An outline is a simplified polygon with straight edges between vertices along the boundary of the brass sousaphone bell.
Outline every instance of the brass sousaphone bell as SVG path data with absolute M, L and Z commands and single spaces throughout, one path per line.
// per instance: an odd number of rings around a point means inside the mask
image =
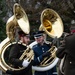
M 45 33 L 49 36 L 53 38 L 58 37 L 56 38 L 60 38 L 63 32 L 63 23 L 60 17 L 57 13 L 58 12 L 56 12 L 53 10 L 48 8 L 48 9 L 43 10 L 42 14 L 41 15 L 41 24 L 39 28 L 39 30 L 41 30 L 45 31 Z M 49 57 L 44 58 L 44 59 L 40 64 L 39 66 L 33 66 L 32 68 L 37 71 L 45 71 L 49 70 L 54 67 L 57 63 L 58 62 L 58 58 L 56 57 L 55 53 L 57 49 L 57 47 L 53 45 L 48 51 L 51 52 L 51 56 Z M 34 43 L 36 43 L 35 41 Z
M 29 34 L 30 30 L 28 18 L 23 8 L 17 3 L 15 3 L 13 9 L 14 15 L 13 16 L 9 18 L 6 24 L 6 30 L 7 38 L 3 40 L 0 44 L 0 69 L 4 72 L 6 72 L 8 70 L 14 72 L 12 71 L 17 72 L 24 69 L 23 67 L 15 68 L 13 66 L 10 62 L 9 59 L 9 53 L 12 46 L 16 43 L 15 38 L 16 33 L 15 35 L 17 28 L 20 28 L 24 33 Z M 27 48 L 23 54 L 24 54 L 24 55 L 20 55 L 22 56 L 18 59 L 22 60 L 24 56 L 25 55 L 28 57 L 26 58 L 31 58 L 30 63 L 32 59 L 33 61 L 33 57 L 34 53 L 33 55 L 33 50 L 30 49 L 28 45 Z M 22 44 L 22 45 L 26 46 L 26 45 L 19 42 L 18 43 L 18 44 Z M 30 53 L 25 53 L 28 52 Z

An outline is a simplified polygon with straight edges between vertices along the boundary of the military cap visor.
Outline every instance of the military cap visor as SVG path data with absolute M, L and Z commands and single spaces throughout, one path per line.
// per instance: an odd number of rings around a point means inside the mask
M 34 33 L 34 38 L 40 38 L 38 37 L 43 36 L 44 31 L 38 31 Z

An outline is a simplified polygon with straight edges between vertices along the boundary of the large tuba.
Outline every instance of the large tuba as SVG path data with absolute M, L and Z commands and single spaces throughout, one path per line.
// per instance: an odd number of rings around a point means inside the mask
M 41 17 L 41 24 L 39 28 L 39 30 L 44 30 L 46 34 L 47 34 L 51 37 L 54 38 L 58 37 L 57 38 L 61 37 L 61 36 L 63 32 L 63 25 L 62 21 L 60 17 L 54 10 L 50 9 L 46 9 L 42 12 Z M 55 54 L 55 53 L 57 49 L 57 47 L 53 45 L 48 51 L 51 52 L 51 56 L 49 57 L 44 58 L 44 59 L 40 64 L 39 66 L 33 66 L 32 68 L 37 71 L 46 71 L 52 68 L 57 64 L 58 60 L 58 59 Z M 34 43 L 36 43 L 35 41 Z
M 20 28 L 22 31 L 28 34 L 30 31 L 29 23 L 28 18 L 25 12 L 22 7 L 18 4 L 16 4 L 18 3 L 14 4 L 13 10 L 14 14 L 13 16 L 9 18 L 6 24 L 6 30 L 7 38 L 0 43 L 0 69 L 4 72 L 6 72 L 8 70 L 12 71 L 13 72 L 14 71 L 15 72 L 25 69 L 22 67 L 14 68 L 12 64 L 10 63 L 9 58 L 9 53 L 11 48 L 16 42 L 15 37 L 16 39 L 16 33 L 17 31 L 16 30 Z M 33 51 L 33 49 L 32 51 L 28 45 L 27 48 L 24 53 L 23 53 L 19 59 L 21 60 L 24 59 L 29 58 L 30 59 L 30 63 L 33 58 L 33 54 L 34 56 Z M 19 42 L 18 42 L 18 44 L 22 44 Z M 27 45 L 23 44 L 22 45 L 26 46 Z M 25 58 L 23 57 L 26 56 Z

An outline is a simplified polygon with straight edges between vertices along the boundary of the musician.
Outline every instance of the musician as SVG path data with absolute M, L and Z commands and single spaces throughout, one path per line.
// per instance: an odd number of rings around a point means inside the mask
M 46 57 L 51 55 L 51 53 L 49 52 L 45 52 L 48 51 L 51 47 L 50 43 L 46 43 L 45 40 L 44 31 L 38 31 L 34 33 L 34 37 L 36 42 L 38 43 L 32 47 L 32 48 L 34 52 L 34 63 L 33 64 L 34 66 L 39 65 L 42 60 Z M 58 75 L 54 73 L 56 72 L 56 68 L 56 67 L 55 67 L 51 69 L 50 70 L 41 72 L 42 71 L 36 71 L 35 70 L 34 75 Z
M 18 66 L 21 67 L 25 67 L 23 70 L 19 71 L 13 71 L 7 70 L 6 74 L 7 73 L 13 75 L 32 75 L 32 61 L 30 62 L 29 63 L 28 59 L 24 60 L 26 59 L 20 60 L 19 59 L 22 54 L 27 48 L 27 46 L 22 45 L 23 43 L 27 45 L 28 45 L 29 41 L 30 43 L 30 39 L 29 36 L 30 38 L 29 34 L 24 33 L 23 31 L 19 31 L 18 33 L 20 41 L 18 41 L 22 44 L 17 44 L 19 43 L 14 44 L 14 45 L 11 49 L 9 56 L 10 63 L 11 62 L 14 66 L 14 68 L 18 68 Z
M 70 28 L 71 34 L 67 35 L 64 39 L 62 45 L 59 46 L 57 51 L 56 52 L 56 56 L 61 59 L 64 58 L 65 55 L 65 59 L 63 64 L 65 65 L 61 67 L 65 68 L 63 69 L 64 71 L 64 75 L 75 75 L 75 24 L 73 24 L 73 26 L 72 24 Z

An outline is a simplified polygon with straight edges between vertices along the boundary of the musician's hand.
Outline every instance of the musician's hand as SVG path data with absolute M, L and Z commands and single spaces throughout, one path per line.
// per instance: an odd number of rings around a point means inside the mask
M 27 60 L 29 59 L 24 59 L 24 60 L 22 64 L 23 67 L 26 67 L 31 63 Z
M 43 57 L 47 57 L 51 55 L 51 53 L 49 52 L 47 52 L 42 55 Z

